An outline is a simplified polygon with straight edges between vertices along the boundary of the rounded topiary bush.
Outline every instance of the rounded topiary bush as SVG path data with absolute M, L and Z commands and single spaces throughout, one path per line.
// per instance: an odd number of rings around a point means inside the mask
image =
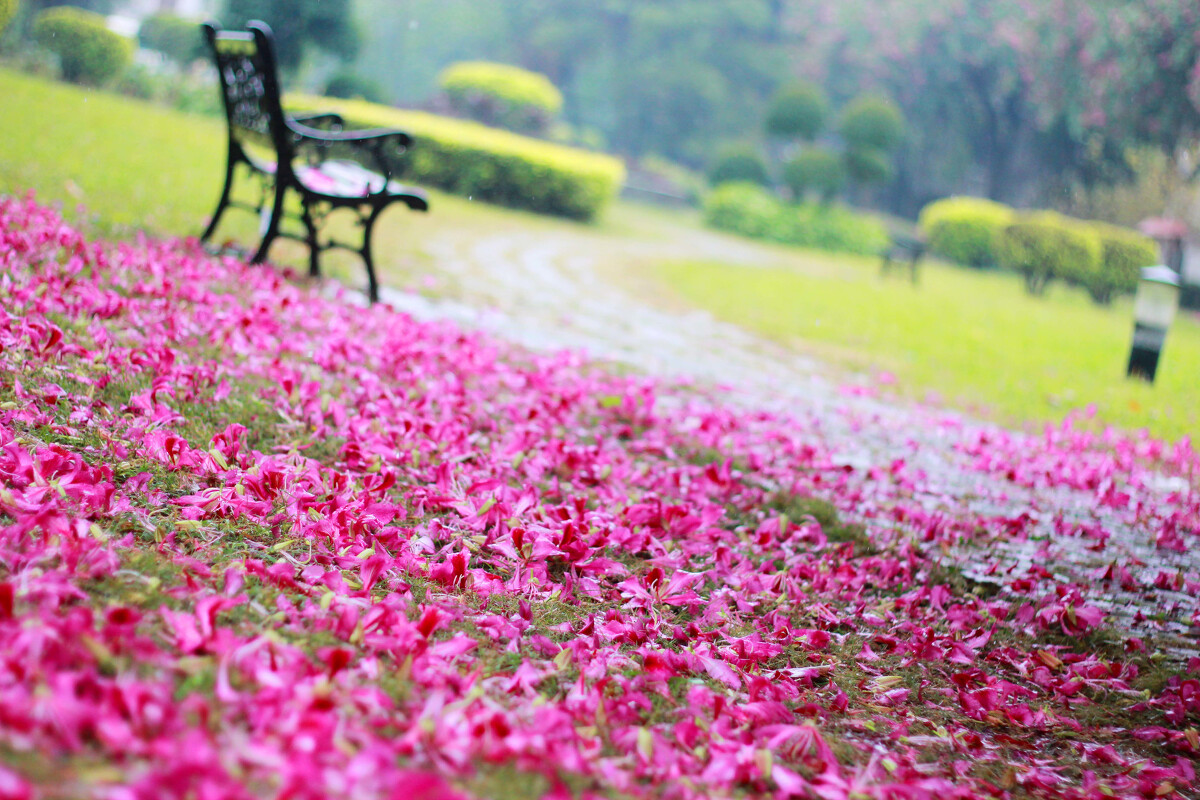
M 876 149 L 864 149 L 860 148 L 847 150 L 844 155 L 845 170 L 850 179 L 859 184 L 875 184 L 882 183 L 888 180 L 892 173 L 891 165 L 887 156 L 883 151 Z
M 780 214 L 780 205 L 773 195 L 756 183 L 746 182 L 726 182 L 710 192 L 704 203 L 704 221 L 710 227 L 759 238 L 772 236 L 777 227 Z
M 332 75 L 325 86 L 324 95 L 330 97 L 346 99 L 353 99 L 357 98 L 376 103 L 386 103 L 386 93 L 379 83 L 350 70 L 339 70 Z
M 3 31 L 11 20 L 15 17 L 19 4 L 19 0 L 0 0 L 0 31 Z
M 784 166 L 783 179 L 797 201 L 803 200 L 808 194 L 813 193 L 827 203 L 833 200 L 844 186 L 846 174 L 841 160 L 836 153 L 823 148 L 807 148 Z
M 952 197 L 933 202 L 923 208 L 919 217 L 919 228 L 927 239 L 930 252 L 951 261 L 968 266 L 981 267 L 997 263 L 996 250 L 1000 233 L 1015 220 L 1015 211 L 1008 206 L 981 198 L 963 197 Z
M 1116 295 L 1135 291 L 1142 268 L 1159 263 L 1158 244 L 1152 239 L 1133 230 L 1103 223 L 1083 223 L 1099 238 L 1101 249 L 1100 267 L 1083 285 L 1098 304 L 1109 304 Z
M 107 29 L 103 16 L 72 6 L 60 6 L 47 9 L 36 16 L 31 33 L 37 42 L 58 56 L 64 80 L 91 85 L 101 85 L 120 75 L 132 62 L 134 47 L 133 41 Z
M 896 147 L 904 137 L 905 123 L 900 109 L 889 99 L 880 95 L 864 95 L 850 102 L 842 112 L 838 129 L 849 151 L 874 151 L 887 152 Z
M 1051 212 L 1040 212 L 1022 216 L 1004 229 L 998 240 L 997 255 L 1001 266 L 1017 271 L 1024 277 L 1026 288 L 1030 294 L 1041 295 L 1050 281 L 1057 278 L 1081 286 L 1100 269 L 1102 250 L 1099 236 L 1076 221 Z
M 785 138 L 798 138 L 809 141 L 815 138 L 824 125 L 828 110 L 828 103 L 822 91 L 816 86 L 808 83 L 799 82 L 785 86 L 776 93 L 769 105 L 765 123 L 766 129 L 770 135 Z
M 562 110 L 563 95 L 545 75 L 510 65 L 488 62 L 460 62 L 447 67 L 439 77 L 438 83 L 450 104 L 457 112 L 485 124 L 502 127 L 522 133 L 542 133 Z
M 138 42 L 144 48 L 159 52 L 180 64 L 187 64 L 204 56 L 204 43 L 199 23 L 168 12 L 163 12 L 148 16 L 142 22 L 138 32 Z
M 757 148 L 748 144 L 730 144 L 720 149 L 708 172 L 709 185 L 716 186 L 731 182 L 746 182 L 766 186 L 771 184 L 765 161 Z

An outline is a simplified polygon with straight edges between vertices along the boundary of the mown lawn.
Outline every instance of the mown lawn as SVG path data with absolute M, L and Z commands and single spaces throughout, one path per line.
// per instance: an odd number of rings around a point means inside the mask
M 1094 307 L 1082 293 L 1055 286 L 1046 298 L 1029 299 L 1013 276 L 928 264 L 917 288 L 900 278 L 880 280 L 876 261 L 762 245 L 762 268 L 688 259 L 698 248 L 684 241 L 696 231 L 694 215 L 617 206 L 597 225 L 590 226 L 487 206 L 435 192 L 432 213 L 420 216 L 389 210 L 378 228 L 377 251 L 384 283 L 411 286 L 418 275 L 438 273 L 438 265 L 422 243 L 438 236 L 464 240 L 500 230 L 533 229 L 579 237 L 580 245 L 607 274 L 645 270 L 674 244 L 681 256 L 635 277 L 640 293 L 655 287 L 663 297 L 707 308 L 716 315 L 818 355 L 839 367 L 896 374 L 901 393 L 920 399 L 930 398 L 1011 424 L 1059 420 L 1068 410 L 1096 405 L 1098 421 L 1171 439 L 1200 433 L 1200 407 L 1194 386 L 1200 371 L 1200 322 L 1185 314 L 1170 335 L 1156 386 L 1146 386 L 1123 378 L 1131 327 L 1131 304 L 1127 299 L 1109 308 Z M 0 69 L 0 90 L 6 113 L 0 116 L 0 193 L 22 193 L 33 188 L 42 202 L 60 202 L 68 212 L 85 205 L 97 230 L 115 236 L 138 230 L 183 236 L 199 234 L 216 201 L 223 171 L 223 121 L 184 114 L 100 92 L 49 82 Z M 252 243 L 257 220 L 233 211 L 221 226 L 220 238 Z M 362 283 L 361 268 L 353 255 L 332 253 L 326 266 L 331 275 L 356 286 Z M 277 260 L 302 264 L 303 254 L 284 241 L 271 254 Z M 632 258 L 629 240 L 647 243 L 647 258 Z
M 722 318 L 845 365 L 897 377 L 896 388 L 907 396 L 938 401 L 1010 423 L 1060 420 L 1068 410 L 1095 405 L 1097 421 L 1130 429 L 1148 428 L 1155 436 L 1172 439 L 1200 433 L 1200 399 L 1196 391 L 1200 370 L 1200 322 L 1195 314 L 1183 313 L 1170 333 L 1154 386 L 1124 378 L 1132 327 L 1132 302 L 1127 297 L 1108 308 L 1095 306 L 1082 292 L 1055 285 L 1045 298 L 1027 297 L 1017 276 L 998 272 L 980 272 L 937 263 L 926 264 L 915 288 L 904 277 L 881 278 L 877 260 L 844 257 L 833 270 L 827 255 L 798 253 L 794 268 L 756 268 L 709 262 L 674 262 L 661 265 L 657 275 L 666 289 Z

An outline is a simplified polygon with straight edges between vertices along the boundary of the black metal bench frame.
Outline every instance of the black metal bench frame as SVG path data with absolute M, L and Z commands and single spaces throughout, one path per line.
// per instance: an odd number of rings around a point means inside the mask
M 285 114 L 282 108 L 272 32 L 265 23 L 254 21 L 243 31 L 224 31 L 211 22 L 203 25 L 204 36 L 211 49 L 220 80 L 228 130 L 228 154 L 224 187 L 212 219 L 200 240 L 210 241 L 225 211 L 232 207 L 254 212 L 261 218 L 261 240 L 249 261 L 261 264 L 277 237 L 291 238 L 308 246 L 310 275 L 320 275 L 319 255 L 328 249 L 345 249 L 359 254 L 367 269 L 369 299 L 378 301 L 378 284 L 372 252 L 372 230 L 382 211 L 397 201 L 416 211 L 428 211 L 428 201 L 422 191 L 397 184 L 392 179 L 412 141 L 406 132 L 391 129 L 345 130 L 342 118 L 336 114 Z M 318 228 L 329 214 L 342 208 L 355 212 L 363 234 L 360 247 L 318 236 Z M 260 182 L 262 191 L 257 205 L 230 199 L 238 166 Z M 322 165 L 337 164 L 359 179 L 331 190 L 314 184 L 313 177 L 321 178 Z M 298 196 L 300 213 L 289 210 L 286 204 L 289 192 Z M 304 230 L 295 233 L 282 227 L 285 220 L 300 221 Z M 253 146 L 273 151 L 274 161 L 254 155 Z
M 888 245 L 881 255 L 881 275 L 886 276 L 893 267 L 899 266 L 898 262 L 906 262 L 911 274 L 911 281 L 915 286 L 918 282 L 918 267 L 925 253 L 926 245 L 924 241 L 899 234 L 892 233 Z

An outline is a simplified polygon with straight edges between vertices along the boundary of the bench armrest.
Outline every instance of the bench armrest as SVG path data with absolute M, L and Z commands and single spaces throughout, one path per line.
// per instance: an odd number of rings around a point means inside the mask
M 326 130 L 326 125 L 330 130 L 339 131 L 345 128 L 345 123 L 342 115 L 332 112 L 288 112 L 287 116 L 289 120 L 317 129 Z
M 405 132 L 393 129 L 380 128 L 360 130 L 326 131 L 312 127 L 291 118 L 287 124 L 293 138 L 297 155 L 305 155 L 311 160 L 318 163 L 324 161 L 334 152 L 344 153 L 383 175 L 389 181 L 398 170 L 399 160 L 412 144 L 412 138 Z

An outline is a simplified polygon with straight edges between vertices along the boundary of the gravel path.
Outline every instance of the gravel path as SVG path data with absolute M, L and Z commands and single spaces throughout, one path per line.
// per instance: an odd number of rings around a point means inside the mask
M 1061 581 L 1091 584 L 1097 571 L 1113 562 L 1128 565 L 1141 586 L 1132 592 L 1114 588 L 1095 600 L 1118 626 L 1138 635 L 1154 633 L 1172 640 L 1175 657 L 1200 653 L 1200 637 L 1189 619 L 1196 609 L 1196 598 L 1169 588 L 1152 588 L 1159 571 L 1200 574 L 1200 546 L 1181 553 L 1157 547 L 1152 532 L 1129 522 L 1129 515 L 1097 507 L 1095 492 L 1040 485 L 1030 489 L 979 471 L 961 445 L 985 433 L 996 433 L 1033 447 L 1037 441 L 945 411 L 880 400 L 874 388 L 848 389 L 821 364 L 698 311 L 672 313 L 611 284 L 600 272 L 601 259 L 705 256 L 748 265 L 763 254 L 726 238 L 703 233 L 648 243 L 630 239 L 624 252 L 611 253 L 611 238 L 602 245 L 584 232 L 515 231 L 464 240 L 460 237 L 435 238 L 426 245 L 441 275 L 461 289 L 461 300 L 429 300 L 418 295 L 385 288 L 383 300 L 419 318 L 447 318 L 537 350 L 571 348 L 654 375 L 720 388 L 728 401 L 796 416 L 845 463 L 864 468 L 904 459 L 910 472 L 921 476 L 922 500 L 939 513 L 1015 517 L 1030 512 L 1029 538 L 1004 542 L 987 553 L 988 562 L 999 557 L 1020 574 L 1034 564 L 1046 567 Z M 1102 550 L 1085 536 L 1056 535 L 1052 523 L 1056 516 L 1072 524 L 1101 525 L 1113 534 Z M 976 550 L 957 553 L 967 575 L 985 583 L 998 579 L 982 573 L 984 557 Z M 1182 480 L 1162 478 L 1155 490 L 1163 495 L 1187 487 Z M 1144 620 L 1136 616 L 1137 609 L 1173 609 L 1164 618 Z

